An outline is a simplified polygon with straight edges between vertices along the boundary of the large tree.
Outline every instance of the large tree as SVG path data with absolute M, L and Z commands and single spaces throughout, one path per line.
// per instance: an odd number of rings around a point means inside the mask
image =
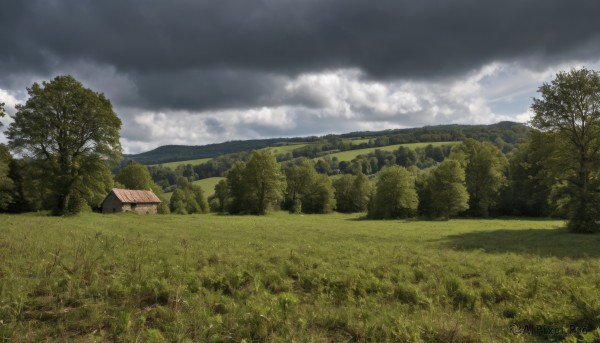
M 600 217 L 598 207 L 600 203 L 599 191 L 600 187 L 599 173 L 600 167 L 600 77 L 599 72 L 583 68 L 560 73 L 549 83 L 544 83 L 538 90 L 541 97 L 533 100 L 532 108 L 534 115 L 531 121 L 531 125 L 545 133 L 549 140 L 560 142 L 552 155 L 554 165 L 561 165 L 560 171 L 554 167 L 554 176 L 558 182 L 562 182 L 566 186 L 568 197 L 568 227 L 570 231 L 583 233 L 597 231 L 599 227 L 597 222 Z
M 53 204 L 53 214 L 67 214 L 78 208 L 72 202 L 82 197 L 89 196 L 90 191 L 96 193 L 100 190 L 95 185 L 91 190 L 87 181 L 105 180 L 107 162 L 117 163 L 121 156 L 121 147 L 119 141 L 119 133 L 121 121 L 113 110 L 111 102 L 102 94 L 92 91 L 70 76 L 58 76 L 49 82 L 35 83 L 27 90 L 29 97 L 25 104 L 17 105 L 17 111 L 7 131 L 9 146 L 15 153 L 39 162 L 44 169 L 45 182 L 49 182 Z M 111 185 L 105 184 L 102 188 L 107 188 Z
M 10 169 L 9 167 L 12 159 L 8 151 L 4 145 L 0 143 L 0 211 L 3 211 L 7 209 L 9 204 L 13 201 L 13 194 L 14 184 L 10 177 L 9 173 Z
M 243 173 L 243 181 L 245 185 L 246 193 L 246 198 L 249 212 L 260 215 L 264 215 L 269 207 L 282 199 L 285 188 L 285 177 L 281 171 L 281 167 L 277 162 L 273 154 L 267 150 L 259 150 L 252 153 Z
M 398 166 L 392 166 L 390 167 L 384 167 L 378 174 L 378 180 L 376 184 L 375 194 L 370 203 L 368 213 L 368 218 L 379 219 L 409 218 L 416 215 L 419 201 L 415 186 L 415 178 L 406 168 Z
M 452 151 L 451 158 L 457 160 L 465 171 L 466 186 L 469 194 L 469 210 L 471 214 L 485 217 L 489 215 L 490 210 L 495 206 L 500 199 L 499 194 L 501 189 L 507 182 L 505 173 L 508 165 L 508 161 L 501 151 L 491 143 L 485 142 L 480 142 L 470 138 L 464 140 L 461 144 L 454 147 Z
M 141 164 L 134 161 L 129 161 L 125 167 L 115 175 L 115 180 L 126 188 L 136 190 L 151 190 L 155 191 L 158 187 L 153 181 L 147 167 Z
M 369 202 L 372 192 L 373 187 L 371 182 L 361 171 L 355 176 L 350 174 L 346 174 L 334 181 L 333 185 L 335 189 L 336 205 L 337 212 L 363 212 L 367 211 Z
M 309 192 L 310 186 L 314 183 L 317 176 L 317 173 L 315 169 L 315 164 L 313 161 L 306 158 L 300 158 L 292 164 L 285 167 L 284 170 L 287 184 L 285 194 L 285 199 L 284 208 L 289 210 L 291 212 L 301 212 L 304 208 L 302 201 L 305 194 Z
M 469 197 L 465 182 L 465 172 L 458 161 L 447 159 L 442 162 L 427 175 L 426 184 L 426 193 L 430 196 L 429 202 L 430 216 L 434 218 L 440 218 L 448 220 L 450 217 L 468 209 L 468 201 Z

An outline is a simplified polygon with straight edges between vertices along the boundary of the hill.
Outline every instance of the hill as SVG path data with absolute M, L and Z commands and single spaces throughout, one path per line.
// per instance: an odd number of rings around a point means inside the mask
M 364 155 L 375 152 L 375 150 L 390 151 L 390 152 L 396 150 L 402 146 L 413 149 L 418 148 L 423 148 L 431 144 L 432 146 L 451 145 L 456 144 L 456 141 L 451 141 L 449 142 L 431 142 L 415 143 L 399 144 L 391 145 L 380 147 L 367 148 L 333 153 L 327 155 L 321 156 L 323 157 L 327 156 L 332 158 L 336 158 L 340 161 L 351 161 L 355 158 L 360 155 Z M 320 157 L 314 160 L 321 158 Z

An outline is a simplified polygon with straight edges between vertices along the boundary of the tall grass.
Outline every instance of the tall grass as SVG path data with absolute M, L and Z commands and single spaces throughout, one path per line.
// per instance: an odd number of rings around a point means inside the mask
M 348 341 L 467 342 L 593 340 L 599 338 L 600 237 L 566 234 L 558 221 L 520 220 L 457 220 L 448 222 L 382 221 L 359 220 L 356 215 L 325 215 L 301 216 L 276 213 L 262 218 L 212 215 L 156 216 L 86 214 L 66 219 L 36 215 L 0 215 L 0 341 L 13 342 L 47 341 L 202 342 L 273 342 Z M 527 331 L 531 324 L 544 328 L 561 327 L 561 332 Z M 569 327 L 583 329 L 567 336 Z

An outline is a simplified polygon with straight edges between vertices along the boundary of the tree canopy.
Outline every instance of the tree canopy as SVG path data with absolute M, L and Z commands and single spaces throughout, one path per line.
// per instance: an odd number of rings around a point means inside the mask
M 488 216 L 492 208 L 499 200 L 499 190 L 507 183 L 505 172 L 508 165 L 507 159 L 497 147 L 487 142 L 480 142 L 473 139 L 466 139 L 459 145 L 454 148 L 452 152 L 451 158 L 457 160 L 465 171 L 466 186 L 469 194 L 469 209 L 472 214 L 480 216 Z
M 407 169 L 399 166 L 385 167 L 378 175 L 378 179 L 376 186 L 375 194 L 369 206 L 368 217 L 376 219 L 408 218 L 416 215 L 419 201 L 415 187 L 415 179 Z
M 549 157 L 553 162 L 547 164 L 549 171 L 558 184 L 563 186 L 568 209 L 568 229 L 573 232 L 593 232 L 599 229 L 597 222 L 600 217 L 599 205 L 600 204 L 600 76 L 597 71 L 582 68 L 560 73 L 549 83 L 544 83 L 538 90 L 540 97 L 534 99 L 531 108 L 535 112 L 531 122 L 532 126 L 544 132 L 544 138 L 555 147 Z
M 99 180 L 106 180 L 107 162 L 116 163 L 121 157 L 121 147 L 119 141 L 119 131 L 121 127 L 121 121 L 113 110 L 111 102 L 102 94 L 86 88 L 71 76 L 58 76 L 49 82 L 35 83 L 27 90 L 29 97 L 25 104 L 16 105 L 17 111 L 7 131 L 10 150 L 39 163 L 44 170 L 44 177 L 42 181 L 50 191 L 53 213 L 58 214 L 70 213 L 78 208 L 73 202 L 81 200 L 92 201 L 90 194 L 95 199 L 98 192 L 106 192 L 111 186 L 112 178 L 105 183 Z M 93 187 L 90 187 L 90 181 L 95 181 Z
M 269 207 L 282 199 L 285 186 L 285 177 L 282 172 L 280 166 L 271 152 L 267 150 L 253 151 L 242 175 L 246 193 L 245 195 L 250 212 L 259 215 L 264 215 Z
M 129 161 L 125 167 L 121 171 L 115 175 L 115 180 L 121 184 L 127 189 L 140 190 L 151 190 L 155 191 L 158 187 L 154 183 L 146 166 L 140 164 L 134 161 Z
M 426 184 L 430 213 L 427 214 L 434 218 L 439 218 L 448 219 L 469 208 L 468 203 L 469 196 L 465 184 L 465 172 L 458 161 L 447 159 L 441 163 L 436 167 L 427 175 Z
M 0 210 L 5 210 L 13 199 L 12 193 L 14 186 L 13 180 L 9 177 L 9 165 L 11 161 L 11 157 L 8 151 L 4 145 L 0 143 Z

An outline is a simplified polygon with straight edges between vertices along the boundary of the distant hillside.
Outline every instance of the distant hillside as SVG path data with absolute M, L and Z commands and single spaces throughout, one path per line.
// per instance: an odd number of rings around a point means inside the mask
M 211 158 L 226 154 L 243 151 L 254 150 L 275 146 L 280 143 L 306 142 L 307 138 L 278 138 L 276 139 L 248 140 L 244 141 L 231 141 L 200 146 L 172 145 L 162 146 L 150 151 L 138 154 L 125 155 L 125 159 L 131 159 L 143 164 L 156 164 L 181 161 L 198 159 Z
M 151 151 L 133 155 L 126 155 L 125 159 L 131 159 L 146 165 L 217 157 L 222 155 L 245 151 L 249 151 L 282 145 L 304 143 L 306 144 L 301 155 L 308 157 L 317 157 L 311 155 L 310 150 L 320 145 L 323 151 L 327 148 L 325 142 L 335 142 L 333 149 L 338 149 L 342 151 L 398 144 L 433 142 L 461 141 L 466 138 L 473 138 L 479 140 L 500 141 L 510 146 L 526 137 L 528 130 L 526 126 L 520 123 L 506 121 L 489 125 L 448 125 L 428 126 L 420 128 L 397 129 L 378 131 L 362 131 L 336 135 L 332 134 L 320 137 L 314 137 L 278 138 L 227 142 L 200 146 L 171 145 L 162 146 Z M 356 141 L 345 146 L 343 142 L 351 139 Z

